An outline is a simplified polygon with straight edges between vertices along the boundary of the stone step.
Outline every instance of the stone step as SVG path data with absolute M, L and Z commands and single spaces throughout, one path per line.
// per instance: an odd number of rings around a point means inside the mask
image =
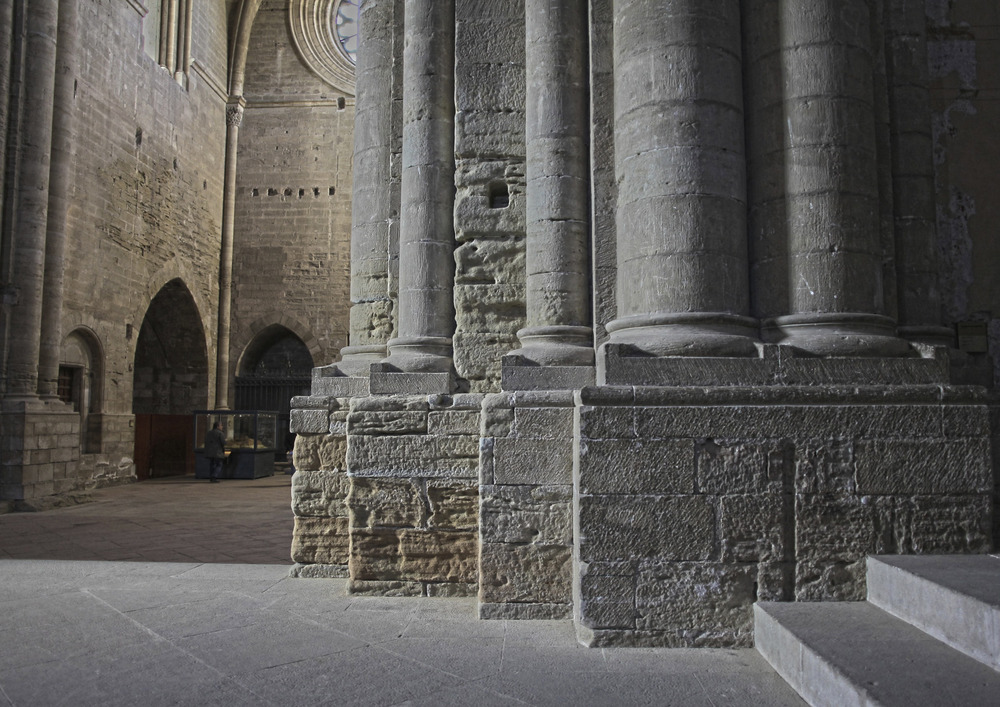
M 869 602 L 996 670 L 1000 670 L 1000 557 L 988 555 L 942 556 L 895 556 L 868 557 L 867 576 Z
M 803 602 L 769 603 L 755 604 L 755 645 L 776 670 L 806 701 L 815 706 L 877 705 L 900 706 L 949 704 L 954 705 L 996 705 L 1000 699 L 1000 673 L 948 646 L 916 628 L 867 602 L 807 603 Z

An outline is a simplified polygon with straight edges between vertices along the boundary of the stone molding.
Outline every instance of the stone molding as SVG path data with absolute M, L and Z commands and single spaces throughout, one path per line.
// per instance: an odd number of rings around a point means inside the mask
M 290 28 L 294 44 L 307 67 L 319 78 L 334 88 L 353 96 L 355 89 L 354 66 L 339 48 L 339 43 L 333 32 L 332 22 L 336 15 L 337 0 L 291 0 L 289 7 Z

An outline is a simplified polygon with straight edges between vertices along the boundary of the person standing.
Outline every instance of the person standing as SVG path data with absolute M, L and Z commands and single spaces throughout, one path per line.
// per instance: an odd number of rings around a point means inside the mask
M 225 436 L 220 428 L 220 424 L 217 420 L 213 425 L 212 429 L 206 435 L 204 451 L 206 457 L 209 461 L 209 479 L 211 483 L 218 483 L 225 457 Z

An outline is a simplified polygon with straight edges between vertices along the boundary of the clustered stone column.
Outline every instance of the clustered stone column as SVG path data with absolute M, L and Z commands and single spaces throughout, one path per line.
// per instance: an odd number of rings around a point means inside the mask
M 453 299 L 454 255 L 453 205 L 454 201 L 454 0 L 406 0 L 404 7 L 403 126 L 403 165 L 401 191 L 400 260 L 398 307 L 398 336 L 388 342 L 389 358 L 385 362 L 388 368 L 410 373 L 450 373 L 452 369 L 452 336 L 455 328 Z
M 47 226 L 53 108 L 57 49 L 58 1 L 45 0 L 29 4 L 26 21 L 26 60 L 24 90 L 24 115 L 30 117 L 24 122 L 20 150 L 20 176 L 15 198 L 13 231 L 14 243 L 12 256 L 17 279 L 17 303 L 11 308 L 6 393 L 8 399 L 33 399 L 37 397 Z
M 881 271 L 883 258 L 880 242 L 878 164 L 876 145 L 870 3 L 865 0 L 784 0 L 780 5 L 782 73 L 785 87 L 785 204 L 788 227 L 788 313 L 764 324 L 765 336 L 815 355 L 858 356 L 901 355 L 908 350 L 906 342 L 895 337 L 895 321 L 886 315 Z
M 525 9 L 526 113 L 526 327 L 517 332 L 522 348 L 513 352 L 538 365 L 593 366 L 594 356 L 589 300 L 589 170 L 587 140 L 589 129 L 586 70 L 587 10 L 584 0 L 527 0 Z
M 669 356 L 754 356 L 756 321 L 750 318 L 746 244 L 746 212 L 740 18 L 739 0 L 647 2 L 643 0 L 616 0 L 614 7 L 615 159 L 618 194 L 617 218 L 618 318 L 607 325 L 611 343 L 631 345 L 648 355 Z
M 387 340 L 391 331 L 392 302 L 389 295 L 388 266 L 391 230 L 398 225 L 398 210 L 391 184 L 393 36 L 391 0 L 366 0 L 360 4 L 356 81 L 351 248 L 351 278 L 350 345 L 341 350 L 341 361 L 335 364 L 342 374 L 367 376 L 371 363 L 385 357 Z
M 58 400 L 58 378 L 62 339 L 62 324 L 64 261 L 68 210 L 75 160 L 74 105 L 75 84 L 74 71 L 77 48 L 77 2 L 60 2 L 59 7 L 57 42 L 57 70 L 55 85 L 51 159 L 46 236 L 46 246 L 39 366 L 39 393 L 43 399 Z
M 237 97 L 229 101 L 226 110 L 226 121 L 227 125 L 226 142 L 222 228 L 220 251 L 218 321 L 217 334 L 215 409 L 227 409 L 229 405 L 229 387 L 232 278 L 236 191 L 236 175 L 239 129 L 243 120 L 245 103 L 242 97 Z

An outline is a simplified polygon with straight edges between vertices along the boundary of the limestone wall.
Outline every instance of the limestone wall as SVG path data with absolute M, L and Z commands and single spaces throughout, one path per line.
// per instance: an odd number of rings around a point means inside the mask
M 255 20 L 248 55 L 244 93 L 247 104 L 239 134 L 234 239 L 233 312 L 230 354 L 234 375 L 240 372 L 236 365 L 256 334 L 269 325 L 282 324 L 310 345 L 317 366 L 330 363 L 347 343 L 348 328 L 351 203 L 351 164 L 353 148 L 353 97 L 325 83 L 304 65 L 295 51 L 288 23 L 287 2 L 263 2 Z
M 103 357 L 102 408 L 93 419 L 103 426 L 99 453 L 81 459 L 80 484 L 88 484 L 130 477 L 133 446 L 131 426 L 133 371 L 136 343 L 147 307 L 162 286 L 176 277 L 184 281 L 197 309 L 197 320 L 183 324 L 202 332 L 208 361 L 214 364 L 214 339 L 222 197 L 222 175 L 225 128 L 224 99 L 217 91 L 226 78 L 226 18 L 223 3 L 194 4 L 192 51 L 197 60 L 183 87 L 142 50 L 142 18 L 130 3 L 84 3 L 80 5 L 79 66 L 75 95 L 76 165 L 71 196 L 66 256 L 63 336 L 80 327 L 92 333 Z

